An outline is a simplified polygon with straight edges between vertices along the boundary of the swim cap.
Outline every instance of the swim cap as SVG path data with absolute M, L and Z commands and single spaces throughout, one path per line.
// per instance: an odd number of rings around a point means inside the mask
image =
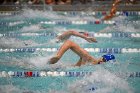
M 103 57 L 103 61 L 106 62 L 110 60 L 114 60 L 115 58 L 116 57 L 112 54 L 108 54 L 101 56 Z

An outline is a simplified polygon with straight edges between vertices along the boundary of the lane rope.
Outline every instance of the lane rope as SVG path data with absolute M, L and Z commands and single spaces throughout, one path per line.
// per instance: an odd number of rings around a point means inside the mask
M 0 74 L 0 78 L 9 78 L 7 77 L 11 78 L 9 77 L 17 78 L 32 77 L 59 77 L 57 76 L 61 77 L 65 77 L 63 76 L 68 77 L 81 77 L 93 75 L 91 74 L 95 72 L 80 71 L 7 71 L 9 72 L 5 71 L 1 71 Z M 122 74 L 118 73 L 116 74 L 118 75 L 124 75 L 131 78 L 137 77 L 140 78 L 140 72 L 129 72 L 125 73 Z
M 140 48 L 84 48 L 85 50 L 89 52 L 102 53 L 112 53 L 116 54 L 125 53 L 140 53 Z M 14 48 L 16 49 L 12 48 L 7 49 L 9 48 L 5 49 L 0 49 L 0 53 L 10 53 L 14 52 L 25 53 L 23 52 L 33 53 L 38 51 L 47 52 L 55 52 L 59 49 L 57 48 Z
M 98 33 L 90 32 L 86 33 L 88 32 L 83 32 L 84 35 L 91 37 L 96 37 L 111 38 L 140 38 L 140 33 L 131 33 L 127 32 L 129 33 L 125 32 L 121 32 L 107 33 Z M 27 36 L 51 36 L 55 37 L 61 33 L 58 34 L 54 33 L 6 33 L 4 34 L 0 34 L 0 37 L 12 37 Z
M 66 16 L 90 16 L 101 15 L 105 15 L 109 13 L 109 11 L 99 11 L 87 12 L 81 11 L 83 12 L 72 11 L 70 12 L 55 12 L 58 13 L 60 16 L 62 14 Z M 139 16 L 140 14 L 140 12 L 138 11 L 117 11 L 116 14 L 117 15 L 131 16 Z M 10 12 L 12 11 L 5 12 L 7 11 L 1 11 L 0 14 L 0 16 L 6 16 L 17 15 L 21 13 L 18 11 Z

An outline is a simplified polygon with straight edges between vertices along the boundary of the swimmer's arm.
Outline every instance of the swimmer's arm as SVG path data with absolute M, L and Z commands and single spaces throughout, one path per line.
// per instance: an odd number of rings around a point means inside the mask
M 92 37 L 88 37 L 84 35 L 79 33 L 80 32 L 74 31 L 68 31 L 66 32 L 65 32 L 61 35 L 57 37 L 58 39 L 63 40 L 63 39 L 68 38 L 71 36 L 75 36 L 80 37 L 88 41 L 89 42 L 97 42 L 96 39 Z
M 86 39 L 87 37 L 79 33 L 80 32 L 69 30 L 71 31 L 67 31 L 65 32 L 61 35 L 56 38 L 60 39 L 64 39 L 71 36 L 75 36 L 80 37 Z
M 79 66 L 80 67 L 81 66 L 82 58 L 78 59 L 80 60 L 73 66 Z

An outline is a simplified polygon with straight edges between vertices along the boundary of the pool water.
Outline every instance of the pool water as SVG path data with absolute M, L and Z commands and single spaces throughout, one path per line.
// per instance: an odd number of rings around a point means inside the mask
M 47 65 L 46 63 L 49 58 L 53 56 L 56 52 L 37 51 L 31 52 L 0 52 L 0 71 L 60 71 L 85 72 L 92 72 L 92 75 L 88 75 L 83 77 L 69 77 L 61 76 L 53 77 L 49 76 L 45 77 L 32 77 L 22 78 L 18 77 L 10 78 L 9 77 L 5 78 L 1 77 L 0 80 L 0 93 L 139 93 L 140 89 L 139 90 L 140 84 L 140 78 L 137 76 L 130 77 L 127 73 L 139 72 L 140 62 L 139 64 L 140 58 L 139 53 L 122 53 L 114 54 L 116 58 L 116 63 L 109 62 L 99 65 L 90 65 L 88 64 L 80 67 L 76 67 L 70 66 L 76 63 L 79 59 L 79 57 L 71 51 L 69 50 L 64 55 L 59 62 L 53 65 Z M 49 35 L 43 36 L 45 35 L 35 36 L 6 36 L 0 37 L 0 49 L 17 48 L 58 48 L 63 44 L 59 43 L 55 43 L 54 41 L 56 37 L 55 34 L 63 33 L 64 31 L 72 29 L 72 30 L 81 31 L 91 32 L 98 33 L 96 32 L 113 33 L 118 33 L 122 32 L 129 33 L 139 33 L 140 23 L 140 16 L 121 16 L 111 19 L 118 22 L 115 24 L 82 24 L 78 25 L 72 24 L 59 24 L 53 25 L 44 23 L 47 21 L 60 21 L 65 20 L 69 21 L 80 20 L 86 20 L 93 21 L 98 20 L 93 16 L 68 15 L 61 13 L 49 11 L 44 11 L 32 10 L 28 9 L 30 10 L 25 10 L 21 13 L 17 15 L 7 16 L 0 16 L 0 34 L 14 33 L 18 34 L 33 33 L 48 33 L 54 35 Z M 140 48 L 140 38 L 111 38 L 97 37 L 98 43 L 89 43 L 84 40 L 80 38 L 73 37 L 72 40 L 84 48 Z M 106 53 L 88 52 L 93 56 L 98 58 Z M 134 23 L 133 21 L 139 21 Z

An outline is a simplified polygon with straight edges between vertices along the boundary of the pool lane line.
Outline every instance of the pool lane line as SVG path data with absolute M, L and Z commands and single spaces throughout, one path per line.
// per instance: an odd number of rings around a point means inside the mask
M 124 32 L 120 32 L 106 33 L 101 33 L 87 32 L 82 32 L 83 34 L 89 37 L 93 37 L 106 38 L 140 38 L 140 33 L 136 33 Z M 32 32 L 28 33 L 11 33 L 13 32 L 9 33 L 0 34 L 0 37 L 12 37 L 27 36 L 43 36 L 44 37 L 51 36 L 55 37 L 59 35 L 61 33 L 56 34 L 56 33 L 49 32 L 51 33 L 30 33 Z
M 7 77 L 11 78 L 9 77 L 17 78 L 32 77 L 81 77 L 90 76 L 94 74 L 94 72 L 90 71 L 1 71 L 0 74 L 0 78 L 9 78 Z M 114 75 L 119 76 L 125 76 L 131 78 L 140 78 L 140 72 L 131 72 L 119 73 L 119 72 Z
M 90 24 L 91 25 L 98 24 L 96 25 L 103 24 L 113 25 L 120 24 L 125 24 L 123 23 L 128 24 L 128 23 L 131 24 L 129 23 L 134 24 L 139 24 L 140 22 L 140 21 L 137 20 L 133 21 L 121 21 L 117 20 L 119 21 L 110 20 L 106 21 L 96 20 L 70 20 L 72 21 L 68 20 L 57 20 L 53 21 L 41 21 L 37 23 L 39 24 L 54 25 L 85 25 Z M 26 18 L 26 22 L 23 21 L 25 20 L 21 21 L 9 22 L 1 22 L 0 25 L 1 26 L 5 25 L 3 26 L 8 27 L 11 26 L 9 27 L 15 26 L 26 23 L 28 23 L 32 24 L 32 23 L 28 21 L 30 20 Z
M 140 48 L 84 48 L 85 50 L 89 52 L 100 53 L 111 53 L 116 54 L 131 53 L 140 53 Z M 17 53 L 15 52 L 20 53 L 26 53 L 24 52 L 28 53 L 32 53 L 40 51 L 43 52 L 55 52 L 60 48 L 8 48 L 2 49 L 1 47 L 0 52 L 1 53 L 13 53 L 13 52 Z
M 66 17 L 73 16 L 71 17 L 76 16 L 84 16 L 88 17 L 93 16 L 97 16 L 95 15 L 101 16 L 99 15 L 103 16 L 109 13 L 109 11 L 95 11 L 89 12 L 79 11 L 81 12 L 73 11 L 69 12 L 65 11 L 66 12 L 61 12 L 61 14 L 57 14 L 59 15 L 63 15 L 62 14 L 66 16 Z M 138 11 L 118 11 L 117 10 L 116 15 L 127 16 L 139 16 L 140 14 L 140 12 Z M 6 16 L 19 15 L 20 13 L 19 12 L 21 11 L 13 11 L 15 12 L 11 11 L 1 11 L 0 14 L 0 16 Z M 60 12 L 56 12 L 56 13 L 60 13 Z

